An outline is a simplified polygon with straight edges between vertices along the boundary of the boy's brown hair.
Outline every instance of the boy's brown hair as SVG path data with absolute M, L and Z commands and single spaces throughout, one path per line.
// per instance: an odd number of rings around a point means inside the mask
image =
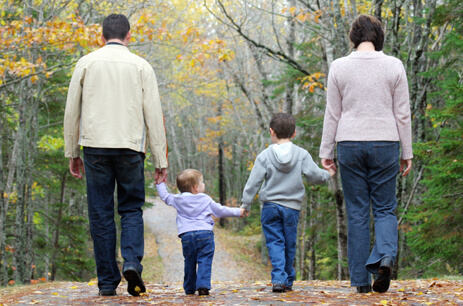
M 277 138 L 280 139 L 284 139 L 291 138 L 294 134 L 296 127 L 295 123 L 295 119 L 291 114 L 285 113 L 278 113 L 273 115 L 270 122 L 270 127 L 275 133 Z
M 195 169 L 187 169 L 182 171 L 178 174 L 176 182 L 177 186 L 180 192 L 192 192 L 194 186 L 199 184 L 200 182 L 201 177 L 203 176 L 201 172 Z

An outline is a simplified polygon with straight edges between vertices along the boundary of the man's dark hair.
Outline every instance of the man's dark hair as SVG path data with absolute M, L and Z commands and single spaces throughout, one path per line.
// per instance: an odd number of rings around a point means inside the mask
M 362 14 L 358 16 L 356 20 L 352 24 L 352 26 L 349 34 L 349 38 L 354 45 L 354 49 L 357 48 L 360 43 L 367 41 L 373 43 L 376 51 L 380 51 L 383 49 L 384 39 L 384 33 L 382 28 L 381 23 L 376 17 Z
M 275 133 L 278 139 L 284 139 L 291 138 L 294 134 L 296 127 L 295 123 L 295 119 L 291 114 L 285 113 L 278 113 L 274 115 L 273 116 L 270 122 L 270 127 Z
M 130 24 L 126 16 L 122 14 L 110 14 L 104 19 L 102 27 L 103 27 L 103 36 L 106 40 L 115 39 L 124 40 L 130 30 Z

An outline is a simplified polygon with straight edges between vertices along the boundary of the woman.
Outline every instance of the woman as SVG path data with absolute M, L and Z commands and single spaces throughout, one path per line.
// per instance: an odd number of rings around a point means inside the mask
M 348 56 L 335 60 L 331 65 L 328 77 L 327 103 L 320 154 L 323 167 L 336 169 L 334 162 L 334 147 L 337 142 L 337 153 L 348 218 L 348 261 L 352 285 L 360 293 L 372 292 L 370 273 L 376 274 L 372 289 L 377 292 L 384 292 L 388 290 L 392 273 L 392 268 L 397 252 L 398 237 L 397 228 L 397 218 L 394 212 L 397 205 L 396 194 L 396 177 L 399 170 L 405 176 L 411 171 L 412 161 L 411 121 L 407 78 L 402 62 L 394 57 L 385 55 L 382 51 L 384 36 L 380 21 L 373 16 L 361 15 L 353 22 L 349 36 L 355 50 Z M 370 254 L 370 202 L 375 223 L 375 243 Z

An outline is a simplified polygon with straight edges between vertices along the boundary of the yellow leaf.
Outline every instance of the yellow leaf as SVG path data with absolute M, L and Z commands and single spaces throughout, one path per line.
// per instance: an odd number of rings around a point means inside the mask
M 59 294 L 60 293 L 53 292 L 52 295 L 54 295 L 58 296 Z
M 73 286 L 73 287 L 70 288 L 72 289 L 77 289 L 77 286 Z
M 382 300 L 379 302 L 383 305 L 387 305 L 388 303 L 388 301 L 386 300 Z
M 34 85 L 39 79 L 37 75 L 35 75 L 31 77 L 31 80 Z

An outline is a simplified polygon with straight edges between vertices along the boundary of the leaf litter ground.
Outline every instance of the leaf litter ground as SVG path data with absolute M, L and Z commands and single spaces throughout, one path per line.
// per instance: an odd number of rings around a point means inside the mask
M 413 280 L 393 281 L 390 290 L 386 293 L 357 294 L 347 281 L 299 281 L 295 283 L 293 291 L 279 294 L 271 292 L 271 284 L 263 282 L 249 282 L 245 283 L 233 282 L 214 282 L 209 296 L 185 296 L 180 283 L 161 284 L 146 282 L 147 292 L 139 297 L 132 297 L 126 291 L 126 283 L 121 283 L 114 297 L 98 297 L 98 288 L 94 282 L 85 283 L 71 282 L 56 282 L 2 289 L 0 291 L 0 306 L 19 305 L 180 305 L 282 305 L 286 304 L 305 305 L 463 305 L 463 280 L 444 280 L 432 279 L 430 280 Z

